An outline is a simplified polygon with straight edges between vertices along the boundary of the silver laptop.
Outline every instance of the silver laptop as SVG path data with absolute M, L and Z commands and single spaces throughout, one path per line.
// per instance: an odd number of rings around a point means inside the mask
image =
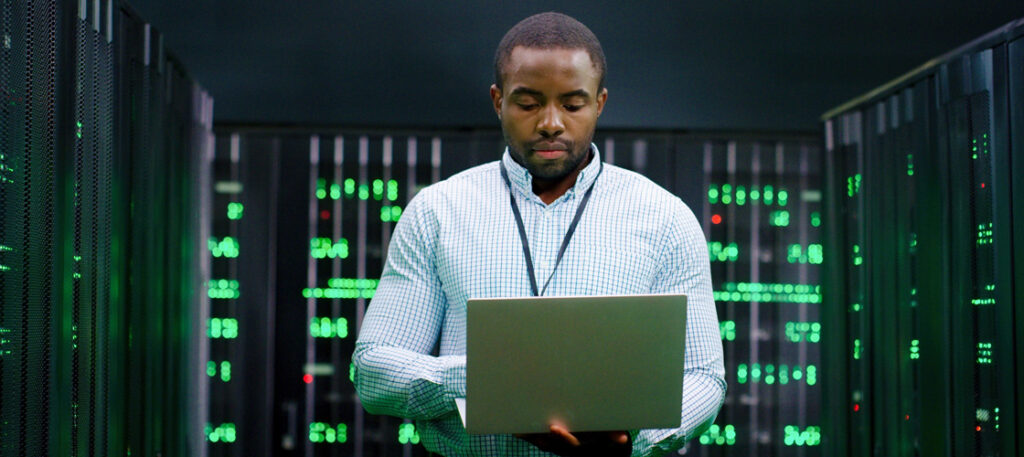
M 548 432 L 550 424 L 557 422 L 574 431 L 623 430 L 649 428 L 675 428 L 680 426 L 686 322 L 686 297 L 682 295 L 636 295 L 624 296 L 470 299 L 467 304 L 467 394 L 463 416 L 468 433 L 475 434 Z

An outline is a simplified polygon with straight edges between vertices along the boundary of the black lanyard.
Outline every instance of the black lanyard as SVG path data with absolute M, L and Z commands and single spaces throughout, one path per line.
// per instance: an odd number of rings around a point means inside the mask
M 585 193 L 560 247 L 554 266 L 542 289 L 538 290 L 532 258 L 524 225 L 519 209 L 516 203 L 510 180 L 503 161 L 499 161 L 501 174 L 509 190 L 511 207 L 516 220 L 522 244 L 532 292 L 534 296 L 541 296 L 546 290 L 558 266 L 578 224 L 584 210 L 587 205 L 597 179 L 603 170 L 603 162 L 599 162 L 598 174 Z

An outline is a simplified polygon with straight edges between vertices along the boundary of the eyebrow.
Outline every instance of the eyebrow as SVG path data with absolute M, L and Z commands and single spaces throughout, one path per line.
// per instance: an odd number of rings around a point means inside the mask
M 536 97 L 543 97 L 544 95 L 542 92 L 532 89 L 524 87 L 518 87 L 513 89 L 510 95 L 514 96 L 517 95 L 528 95 Z M 580 96 L 579 97 L 589 98 L 590 94 L 584 89 L 578 89 L 566 93 L 560 94 L 559 97 L 561 99 Z

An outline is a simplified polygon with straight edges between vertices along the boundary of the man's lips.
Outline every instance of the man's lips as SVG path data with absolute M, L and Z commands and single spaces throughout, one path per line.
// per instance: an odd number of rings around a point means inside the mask
M 558 158 L 566 152 L 568 148 L 565 144 L 557 143 L 539 143 L 533 145 L 531 149 L 533 150 L 535 155 L 541 158 L 548 159 Z

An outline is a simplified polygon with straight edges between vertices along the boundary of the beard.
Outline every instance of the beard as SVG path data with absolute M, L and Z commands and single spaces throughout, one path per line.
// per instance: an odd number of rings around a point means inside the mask
M 556 141 L 565 147 L 567 154 L 559 160 L 550 160 L 536 159 L 533 150 L 534 144 L 551 141 L 546 139 L 519 143 L 515 142 L 505 133 L 504 135 L 510 154 L 514 160 L 528 170 L 532 177 L 548 180 L 555 180 L 563 178 L 575 171 L 590 155 L 590 145 L 593 133 L 589 134 L 585 141 L 579 143 L 569 140 L 560 140 Z

